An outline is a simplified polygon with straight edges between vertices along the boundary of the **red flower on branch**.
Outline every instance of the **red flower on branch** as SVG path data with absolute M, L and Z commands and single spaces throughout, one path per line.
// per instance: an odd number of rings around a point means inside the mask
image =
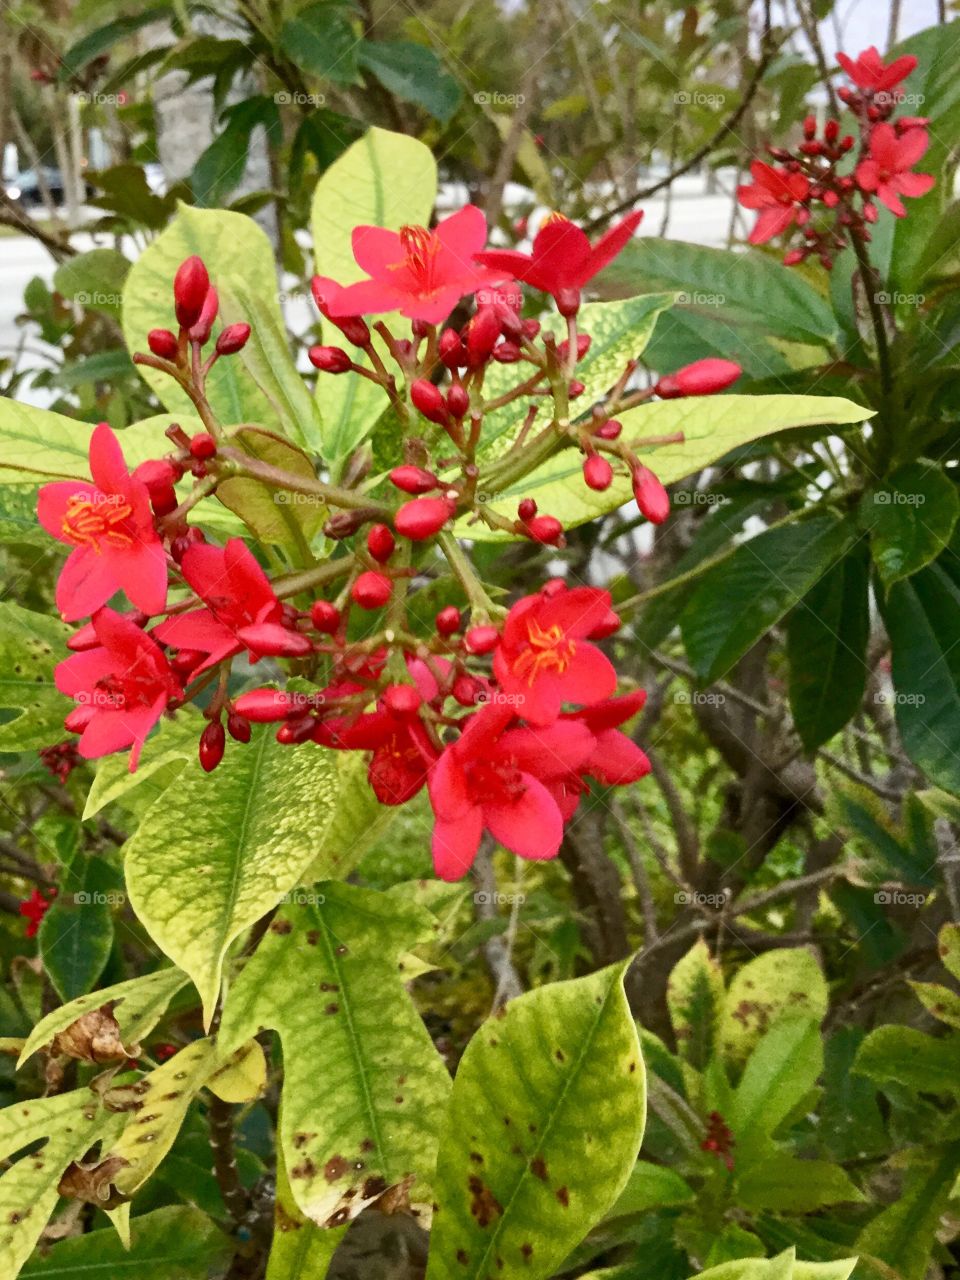
M 738 189 L 738 200 L 744 207 L 760 211 L 760 215 L 749 236 L 750 244 L 761 244 L 780 234 L 793 224 L 804 220 L 805 209 L 802 202 L 810 195 L 810 182 L 803 174 L 773 167 L 761 161 L 754 161 L 749 168 L 754 184 L 741 185 Z
M 36 936 L 41 922 L 56 896 L 56 889 L 47 890 L 47 896 L 38 888 L 34 888 L 28 898 L 19 902 L 19 913 L 26 918 L 28 922 L 25 931 L 25 936 L 30 939 Z
M 545 725 L 557 719 L 564 701 L 592 705 L 612 695 L 616 687 L 616 671 L 608 658 L 587 640 L 593 632 L 608 622 L 612 601 L 608 592 L 588 587 L 561 591 L 550 598 L 541 594 L 528 596 L 513 606 L 505 621 L 501 641 L 494 654 L 493 669 L 502 693 L 509 697 L 519 715 L 533 725 Z
M 549 785 L 566 822 L 572 817 L 587 786 L 585 778 L 592 777 L 605 786 L 626 785 L 640 780 L 650 772 L 651 765 L 647 756 L 628 735 L 620 731 L 620 726 L 637 714 L 645 704 L 647 692 L 640 690 L 629 694 L 612 698 L 561 717 L 565 721 L 574 721 L 585 725 L 593 736 L 593 748 L 577 771 Z
M 146 737 L 171 701 L 180 698 L 183 689 L 158 644 L 130 619 L 104 607 L 92 617 L 99 645 L 74 654 L 56 667 L 55 680 L 58 691 L 75 699 L 77 705 L 64 722 L 69 730 L 81 733 L 78 750 L 85 759 L 97 758 L 132 746 L 129 771 L 134 772 Z
M 184 577 L 207 607 L 168 618 L 155 629 L 156 636 L 165 644 L 209 655 L 191 673 L 195 675 L 247 649 L 251 663 L 266 655 L 287 656 L 304 656 L 313 649 L 309 638 L 282 625 L 283 607 L 260 566 L 241 538 L 232 538 L 221 548 L 207 544 L 195 544 L 184 553 L 181 565 Z
M 42 486 L 38 499 L 38 518 L 45 530 L 60 541 L 74 547 L 61 572 L 56 589 L 56 605 L 67 622 L 92 614 L 122 589 L 134 605 L 148 615 L 159 613 L 165 606 L 167 586 L 167 563 L 164 549 L 154 527 L 148 488 L 128 471 L 117 437 L 106 423 L 100 423 L 90 440 L 89 464 L 93 482 L 59 481 Z
M 432 847 L 435 870 L 444 880 L 459 880 L 472 866 L 484 829 L 502 845 L 523 858 L 540 860 L 555 857 L 563 835 L 563 816 L 546 783 L 578 771 L 592 750 L 594 739 L 585 725 L 560 720 L 545 728 L 506 728 L 513 716 L 511 707 L 492 704 L 472 717 L 459 740 L 445 750 L 430 773 L 428 787 L 435 818 Z
M 642 212 L 636 210 L 611 228 L 592 246 L 584 231 L 564 216 L 554 213 L 540 227 L 529 254 L 513 250 L 490 250 L 475 254 L 477 262 L 555 296 L 565 291 L 577 293 L 618 255 L 632 237 L 642 218 Z
M 486 220 L 481 210 L 470 204 L 439 223 L 433 231 L 419 226 L 404 226 L 397 232 L 374 226 L 360 225 L 353 230 L 353 256 L 370 278 L 341 288 L 324 302 L 330 318 L 364 315 L 398 310 L 405 317 L 435 324 L 444 320 L 463 297 L 486 284 L 498 284 L 504 277 L 477 266 L 474 257 L 486 242 Z
M 927 193 L 934 185 L 934 175 L 911 172 L 912 167 L 928 149 L 929 137 L 923 128 L 911 128 L 901 135 L 889 123 L 878 123 L 871 132 L 868 155 L 858 164 L 855 173 L 856 181 L 861 190 L 873 195 L 899 218 L 905 216 L 907 211 L 899 196 L 918 197 Z
M 917 59 L 911 55 L 904 55 L 886 65 L 876 47 L 872 45 L 854 59 L 842 52 L 837 54 L 837 61 L 852 81 L 862 90 L 869 93 L 888 92 L 909 76 L 917 66 Z

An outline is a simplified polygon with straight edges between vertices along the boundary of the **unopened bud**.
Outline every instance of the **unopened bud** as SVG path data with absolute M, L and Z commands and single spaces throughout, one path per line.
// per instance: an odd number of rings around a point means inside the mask
M 608 460 L 599 454 L 593 454 L 585 459 L 583 467 L 583 474 L 585 482 L 589 488 L 598 492 L 606 490 L 613 481 L 613 469 Z
M 463 386 L 455 383 L 448 391 L 446 397 L 447 408 L 454 418 L 462 419 L 469 409 L 469 395 Z
M 189 340 L 205 344 L 209 338 L 213 325 L 219 310 L 219 303 L 217 291 L 212 285 L 208 290 L 198 320 L 189 329 Z
M 554 517 L 547 515 L 537 515 L 525 523 L 525 531 L 532 540 L 543 544 L 556 546 L 562 543 L 564 535 L 563 527 L 560 521 Z
M 219 764 L 223 758 L 225 747 L 225 731 L 223 725 L 218 721 L 211 721 L 206 727 L 200 737 L 198 754 L 201 766 L 208 773 L 213 771 Z
M 458 631 L 462 623 L 460 610 L 453 605 L 445 607 L 438 612 L 435 619 L 436 630 L 441 635 L 446 637 Z
M 665 488 L 657 476 L 646 466 L 639 464 L 634 471 L 632 479 L 634 497 L 641 512 L 651 523 L 660 524 L 666 520 L 670 511 L 670 500 Z
M 419 378 L 413 381 L 410 386 L 410 396 L 413 404 L 427 420 L 442 426 L 448 425 L 450 419 L 445 399 L 439 388 L 427 379 Z
M 422 497 L 413 499 L 400 507 L 394 518 L 394 526 L 398 533 L 413 541 L 422 541 L 436 534 L 455 512 L 455 504 L 447 498 L 434 498 Z
M 390 473 L 390 479 L 394 486 L 404 492 L 411 494 L 422 494 L 440 487 L 440 482 L 436 476 L 423 468 L 407 464 L 394 468 Z
M 395 548 L 395 540 L 393 534 L 388 526 L 379 522 L 371 527 L 367 535 L 367 549 L 372 558 L 381 563 L 387 562 Z
M 655 392 L 662 399 L 676 398 L 685 396 L 714 394 L 724 390 L 740 377 L 742 371 L 740 366 L 734 362 L 718 358 L 707 358 L 688 365 L 665 377 L 656 384 Z
M 476 625 L 467 630 L 464 640 L 464 646 L 471 655 L 481 655 L 491 652 L 499 642 L 500 634 L 497 628 L 491 625 Z
M 247 344 L 251 331 L 250 325 L 244 322 L 238 322 L 225 327 L 218 336 L 215 346 L 216 352 L 220 355 L 231 355 L 239 352 Z
M 317 600 L 311 605 L 310 614 L 312 624 L 320 633 L 333 634 L 340 625 L 340 614 L 337 608 L 331 603 L 325 600 Z
M 196 254 L 185 260 L 178 269 L 175 276 L 173 287 L 176 318 L 181 327 L 188 329 L 199 320 L 210 285 L 208 272 L 201 258 Z
M 154 329 L 147 334 L 147 341 L 150 351 L 156 356 L 170 360 L 176 357 L 178 346 L 177 338 L 171 331 L 164 329 Z
M 351 597 L 358 606 L 364 609 L 371 610 L 383 607 L 389 600 L 392 594 L 392 581 L 384 575 L 373 571 L 367 571 L 358 576 L 351 589 Z
M 341 374 L 350 370 L 352 366 L 352 361 L 349 355 L 341 348 L 335 346 L 321 345 L 314 345 L 308 351 L 308 357 L 311 363 L 320 371 L 335 374 Z

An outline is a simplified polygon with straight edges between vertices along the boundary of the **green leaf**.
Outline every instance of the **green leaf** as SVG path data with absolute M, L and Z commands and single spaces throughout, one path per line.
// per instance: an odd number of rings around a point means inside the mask
M 280 1138 L 293 1196 L 303 1214 L 317 1224 L 331 1228 L 345 1223 L 386 1190 L 412 1175 L 410 1194 L 415 1204 L 430 1209 L 438 1131 L 449 1086 L 446 1070 L 404 988 L 397 957 L 435 929 L 433 916 L 393 895 L 327 881 L 303 894 L 304 905 L 289 907 L 278 918 L 230 991 L 219 1038 L 225 1052 L 265 1027 L 277 1029 L 283 1046 L 284 1076 Z
M 742 1259 L 725 1263 L 700 1273 L 698 1280 L 793 1280 L 795 1260 L 795 1252 L 792 1248 L 772 1259 L 754 1258 Z
M 337 754 L 309 744 L 294 752 L 277 743 L 270 726 L 255 730 L 251 744 L 231 746 L 214 780 L 199 770 L 181 776 L 176 787 L 159 798 L 145 814 L 140 827 L 127 845 L 126 864 L 127 889 L 136 914 L 161 948 L 191 976 L 203 1000 L 205 1025 L 209 1025 L 220 986 L 223 961 L 231 942 L 271 908 L 299 882 L 334 816 L 337 791 Z
M 241 518 L 259 541 L 293 549 L 307 547 L 322 528 L 328 514 L 327 506 L 316 495 L 292 493 L 247 477 L 234 477 L 219 485 L 217 495 L 222 503 Z M 231 442 L 248 456 L 311 481 L 316 479 L 316 471 L 308 456 L 297 446 L 282 437 L 255 427 L 245 427 L 232 433 Z M 308 395 L 307 408 L 311 415 L 315 411 Z
M 866 647 L 869 634 L 869 559 L 866 547 L 856 545 L 849 554 L 832 565 L 789 615 L 787 631 L 787 649 L 790 673 L 789 694 L 794 724 L 807 751 L 813 751 L 839 731 L 860 708 L 866 683 Z
M 766 531 L 740 545 L 731 556 L 702 579 L 681 614 L 681 631 L 689 658 L 700 679 L 707 683 L 723 677 L 752 646 L 811 590 L 821 577 L 852 547 L 858 535 L 854 521 L 821 514 L 795 524 L 789 523 Z
M 960 925 L 954 924 L 946 924 L 941 928 L 938 938 L 938 950 L 940 958 L 950 974 L 956 979 L 960 979 Z
M 349 1228 L 319 1228 L 301 1213 L 293 1194 L 285 1164 L 282 1145 L 277 1146 L 277 1178 L 274 1233 L 267 1265 L 265 1280 L 325 1280 L 332 1257 Z
M 679 1055 L 697 1070 L 704 1070 L 713 1052 L 724 995 L 723 973 L 704 940 L 700 938 L 671 971 L 667 987 L 667 1003 Z
M 358 46 L 363 47 L 351 25 L 349 7 L 335 0 L 322 0 L 303 9 L 293 18 L 284 23 L 280 33 L 280 47 L 290 60 L 309 74 L 330 80 L 337 84 L 349 85 L 356 81 L 358 68 L 357 59 Z
M 89 479 L 88 456 L 90 437 L 95 429 L 93 425 L 12 400 L 5 400 L 0 433 L 0 484 L 56 479 Z M 142 430 L 138 424 L 121 431 L 119 436 L 127 464 L 131 469 L 143 461 L 169 452 L 169 444 L 155 418 Z
M 53 675 L 56 664 L 69 655 L 64 644 L 71 630 L 57 618 L 30 611 L 12 602 L 0 602 L 0 708 L 18 713 L 0 725 L 0 752 L 20 752 L 49 745 L 64 740 L 63 719 L 71 707 L 54 685 Z
M 398 230 L 404 224 L 427 224 L 434 205 L 437 182 L 436 163 L 428 147 L 414 138 L 373 127 L 325 171 L 316 186 L 312 202 L 311 225 L 317 273 L 347 285 L 366 276 L 353 257 L 350 234 L 356 225 L 367 224 Z
M 243 99 L 226 110 L 214 141 L 199 156 L 191 173 L 190 182 L 198 206 L 210 208 L 223 204 L 244 176 L 251 136 L 255 129 L 262 129 L 269 146 L 277 146 L 282 139 L 279 110 L 275 98 L 261 95 Z
M 285 435 L 297 426 L 284 420 L 285 408 L 257 385 L 254 369 L 261 363 L 269 366 L 278 353 L 262 351 L 263 335 L 285 331 L 278 299 L 273 250 L 266 235 L 250 217 L 229 211 L 199 209 L 180 204 L 176 217 L 139 257 L 127 275 L 123 308 L 123 331 L 130 352 L 144 351 L 148 330 L 173 320 L 172 281 L 181 262 L 194 253 L 202 257 L 216 287 L 233 288 L 238 265 L 242 263 L 244 280 L 255 283 L 253 310 L 243 316 L 230 314 L 250 324 L 254 332 L 241 353 L 217 361 L 207 378 L 207 399 L 224 425 L 255 423 Z M 173 415 L 191 415 L 196 411 L 188 397 L 168 375 L 151 368 L 139 366 L 142 377 Z
M 119 316 L 125 279 L 131 265 L 130 261 L 115 249 L 100 248 L 87 251 L 68 259 L 58 267 L 54 275 L 54 286 L 63 297 L 88 309 Z
M 612 287 L 638 292 L 654 289 L 681 289 L 685 295 L 681 305 L 709 323 L 715 333 L 719 326 L 729 331 L 744 326 L 757 330 L 756 337 L 762 339 L 771 334 L 797 341 L 832 344 L 837 336 L 837 322 L 828 301 L 796 272 L 786 272 L 778 260 L 761 252 L 734 255 L 725 250 L 671 240 L 641 238 L 632 240 L 603 276 Z M 709 354 L 716 354 L 715 342 Z
M 96 774 L 87 796 L 82 818 L 85 822 L 111 803 L 120 802 L 128 805 L 132 796 L 137 793 L 139 805 L 149 805 L 174 781 L 188 761 L 197 759 L 198 740 L 205 723 L 197 713 L 191 714 L 191 708 L 185 706 L 174 718 L 163 718 L 146 742 L 136 771 L 131 774 L 127 755 L 119 754 L 103 757 L 97 763 Z
M 856 1249 L 863 1255 L 880 1258 L 903 1280 L 924 1280 L 930 1264 L 930 1256 L 960 1163 L 960 1146 L 952 1144 L 944 1148 L 924 1152 L 914 1163 L 896 1200 L 866 1225 L 856 1240 Z
M 447 123 L 461 101 L 461 91 L 457 82 L 448 72 L 432 49 L 411 41 L 366 41 L 359 46 L 359 63 L 373 74 L 388 91 L 401 99 L 423 107 L 442 123 Z
M 156 1026 L 171 999 L 188 982 L 187 975 L 171 966 L 77 998 L 50 1013 L 35 1026 L 24 1044 L 17 1063 L 17 1070 L 42 1046 L 49 1044 L 55 1036 L 85 1014 L 106 1004 L 113 1005 L 113 1015 L 118 1024 L 120 1038 L 126 1048 L 131 1049 Z
M 487 1021 L 470 1042 L 457 1073 L 437 1167 L 439 1205 L 432 1233 L 427 1280 L 496 1276 L 534 1280 L 551 1275 L 572 1248 L 611 1207 L 633 1168 L 644 1129 L 645 1081 L 637 1034 L 623 990 L 623 964 L 586 977 L 539 988 L 508 1003 L 501 1017 Z
M 321 451 L 330 466 L 332 479 L 337 482 L 341 479 L 345 463 L 356 448 L 370 433 L 390 405 L 385 390 L 361 375 L 350 373 L 341 376 L 319 376 L 316 383 L 315 398 L 321 421 L 322 442 Z M 367 363 L 366 357 L 357 351 L 358 363 Z
M 5 1280 L 14 1280 L 33 1249 L 58 1201 L 58 1185 L 65 1169 L 73 1162 L 83 1160 L 98 1139 L 108 1143 L 123 1123 L 122 1119 L 101 1108 L 88 1087 L 71 1092 L 14 1104 L 0 1111 L 0 1160 L 8 1161 L 42 1139 L 46 1139 L 42 1149 L 20 1159 L 0 1175 L 0 1265 Z
M 605 1216 L 606 1220 L 648 1212 L 654 1209 L 687 1205 L 695 1200 L 695 1193 L 688 1183 L 673 1170 L 641 1160 L 632 1168 L 627 1182 L 614 1204 Z
M 918 461 L 901 468 L 884 483 L 865 492 L 860 508 L 861 525 L 870 532 L 871 551 L 881 579 L 886 588 L 918 571 L 933 561 L 949 543 L 960 511 L 960 501 L 956 486 L 936 463 Z
M 755 1160 L 745 1166 L 737 1178 L 736 1202 L 751 1210 L 770 1210 L 791 1213 L 813 1213 L 832 1204 L 862 1202 L 865 1198 L 841 1167 L 824 1160 L 804 1160 L 785 1154 L 777 1154 L 766 1160 Z
M 828 1009 L 828 991 L 821 969 L 812 953 L 804 948 L 784 948 L 765 953 L 752 960 L 736 972 L 727 992 L 721 1027 L 721 1043 L 725 1057 L 734 1062 L 743 1062 L 767 1030 L 782 1014 L 805 1015 L 819 1022 Z
M 935 784 L 954 794 L 960 794 L 960 648 L 955 641 L 960 632 L 960 586 L 936 563 L 892 587 L 885 602 L 881 601 L 882 614 L 892 647 L 892 676 L 895 689 L 895 716 L 903 747 L 909 757 Z
M 72 44 L 63 55 L 58 73 L 59 83 L 68 83 L 72 78 L 80 75 L 89 62 L 100 55 L 112 51 L 119 42 L 128 38 L 150 23 L 163 18 L 166 12 L 163 6 L 153 6 L 133 15 L 120 17 L 91 31 Z
M 121 904 L 124 896 L 116 890 L 116 873 L 99 856 L 80 853 L 70 866 L 70 893 L 65 892 L 65 886 L 44 916 L 37 935 L 40 955 L 46 972 L 61 999 L 71 1000 L 90 991 L 102 973 L 112 950 L 114 936 L 112 906 Z
M 728 1120 L 736 1138 L 738 1157 L 749 1165 L 753 1157 L 762 1151 L 770 1138 L 812 1090 L 823 1068 L 823 1052 L 818 1021 L 786 1010 L 781 1014 L 751 1052 L 736 1091 Z
M 956 1029 L 960 1029 L 960 995 L 944 985 L 937 983 L 910 982 L 910 986 L 926 1010 L 939 1020 Z
M 205 1214 L 190 1206 L 168 1206 L 133 1219 L 130 1249 L 126 1249 L 114 1230 L 99 1230 L 56 1243 L 45 1256 L 30 1261 L 21 1274 L 25 1277 L 52 1280 L 114 1280 L 125 1273 L 162 1276 L 164 1280 L 203 1280 L 216 1269 L 226 1266 L 232 1252 L 229 1239 Z
M 854 1064 L 854 1071 L 868 1076 L 879 1085 L 898 1084 L 913 1093 L 943 1093 L 960 1095 L 960 1037 L 936 1038 L 910 1027 L 895 1025 L 877 1027 L 863 1041 Z
M 642 457 L 666 485 L 691 476 L 737 447 L 787 429 L 815 424 L 861 422 L 871 414 L 850 401 L 834 397 L 798 396 L 721 396 L 659 401 L 643 405 L 619 415 L 624 427 L 623 440 L 663 436 L 683 432 L 684 442 L 641 448 Z M 629 477 L 619 476 L 605 492 L 597 493 L 587 488 L 582 479 L 582 454 L 568 447 L 549 459 L 524 480 L 502 485 L 497 476 L 497 463 L 482 470 L 479 489 L 490 495 L 489 505 L 500 514 L 513 520 L 520 497 L 534 497 L 543 513 L 553 514 L 570 528 L 611 512 L 631 500 L 632 491 Z M 469 527 L 469 537 L 482 540 L 502 540 L 504 535 L 477 524 Z

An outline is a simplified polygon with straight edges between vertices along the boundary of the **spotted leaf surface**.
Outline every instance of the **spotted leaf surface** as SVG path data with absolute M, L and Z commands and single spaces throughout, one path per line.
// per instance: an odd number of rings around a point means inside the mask
M 160 797 L 144 816 L 139 829 L 127 846 L 126 873 L 129 895 L 136 914 L 158 944 L 194 980 L 203 1001 L 206 1026 L 210 1022 L 220 986 L 223 959 L 233 939 L 263 915 L 299 882 L 305 868 L 315 859 L 336 809 L 338 768 L 336 754 L 308 743 L 295 750 L 277 743 L 269 725 L 256 731 L 250 745 L 231 745 L 213 783 L 197 766 L 188 767 L 171 790 Z
M 533 1280 L 552 1275 L 572 1248 L 608 1210 L 624 1186 L 637 1157 L 645 1121 L 645 1076 L 636 1029 L 623 991 L 623 964 L 586 977 L 541 988 L 510 1002 L 502 1016 L 488 1021 L 472 1039 L 458 1069 L 438 1160 L 438 1208 L 432 1236 L 428 1280 L 486 1280 L 487 1276 Z
M 819 1022 L 826 1013 L 828 1002 L 826 981 L 812 952 L 802 948 L 786 948 L 766 953 L 751 961 L 736 973 L 727 992 L 721 1020 L 720 1039 L 723 1052 L 730 1061 L 742 1063 L 777 1018 L 784 1014 L 805 1015 Z
M 304 904 L 288 908 L 272 922 L 269 932 L 230 990 L 220 1032 L 220 1048 L 225 1053 L 265 1027 L 278 1030 L 283 1050 L 284 1078 L 280 1139 L 294 1200 L 303 1216 L 322 1226 L 336 1227 L 385 1194 L 406 1195 L 422 1216 L 430 1204 L 439 1126 L 449 1086 L 448 1074 L 403 986 L 397 958 L 436 929 L 432 915 L 395 895 L 322 881 Z

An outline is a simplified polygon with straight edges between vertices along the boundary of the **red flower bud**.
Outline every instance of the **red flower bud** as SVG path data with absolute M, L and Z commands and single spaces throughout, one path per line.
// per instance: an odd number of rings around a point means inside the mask
M 461 384 L 453 384 L 447 393 L 446 398 L 447 408 L 454 418 L 461 419 L 467 412 L 469 408 L 469 395 Z
M 211 772 L 216 768 L 223 758 L 225 747 L 225 731 L 223 725 L 218 721 L 211 721 L 206 727 L 201 735 L 199 743 L 199 760 L 204 771 Z
M 449 422 L 449 414 L 443 394 L 440 389 L 427 379 L 419 378 L 412 382 L 410 389 L 410 394 L 413 404 L 427 420 L 445 427 Z
M 202 461 L 213 457 L 217 451 L 217 443 L 209 433 L 199 432 L 190 439 L 189 451 L 194 458 Z
M 522 320 L 522 329 L 526 337 L 533 339 L 538 336 L 542 327 L 540 322 L 531 318 Z
M 613 481 L 613 469 L 608 460 L 599 454 L 593 454 L 585 459 L 583 466 L 583 474 L 586 485 L 596 491 L 605 491 Z
M 396 684 L 390 686 L 384 691 L 383 700 L 385 706 L 395 717 L 406 718 L 416 715 L 420 707 L 422 699 L 416 689 L 411 684 Z
M 596 624 L 589 633 L 589 639 L 603 639 L 616 632 L 621 625 L 621 619 L 616 612 L 610 609 Z
M 453 329 L 447 328 L 441 333 L 439 341 L 439 357 L 446 367 L 452 370 L 465 367 L 467 360 L 467 353 L 459 334 Z
M 335 374 L 340 374 L 350 370 L 352 363 L 350 356 L 341 348 L 335 346 L 321 345 L 314 345 L 308 351 L 308 357 L 311 363 L 320 371 Z
M 314 602 L 311 607 L 310 614 L 312 624 L 320 633 L 333 634 L 340 625 L 340 613 L 332 603 L 322 599 Z
M 334 320 L 335 325 L 349 342 L 357 347 L 364 348 L 370 344 L 371 337 L 369 328 L 365 320 L 359 316 L 354 317 L 342 317 Z
M 708 358 L 692 363 L 663 378 L 656 384 L 655 393 L 663 399 L 695 395 L 705 395 L 717 393 L 729 387 L 742 373 L 741 367 L 732 361 L 716 358 Z
M 181 327 L 188 329 L 199 320 L 210 285 L 208 272 L 201 258 L 196 254 L 185 260 L 178 269 L 175 276 L 173 287 L 176 318 Z
M 519 347 L 515 342 L 504 340 L 497 345 L 493 351 L 493 357 L 498 363 L 505 364 L 513 364 L 519 362 L 522 353 Z
M 554 296 L 559 313 L 566 318 L 570 318 L 576 315 L 581 305 L 581 296 L 579 288 L 564 287 L 556 291 Z
M 367 539 L 367 548 L 371 556 L 380 563 L 385 563 L 390 557 L 395 547 L 395 538 L 387 525 L 380 523 L 372 526 L 368 532 Z
M 806 255 L 802 249 L 792 249 L 783 257 L 783 264 L 787 266 L 793 266 L 798 264 L 804 260 Z
M 590 334 L 582 333 L 577 335 L 577 361 L 583 359 L 590 347 L 592 340 Z M 562 364 L 566 362 L 569 354 L 569 340 L 565 339 L 558 345 L 558 356 Z
M 499 642 L 500 636 L 499 630 L 491 625 L 476 625 L 467 630 L 464 640 L 465 647 L 471 655 L 481 655 L 491 652 Z
M 317 727 L 317 721 L 314 716 L 308 715 L 298 719 L 288 721 L 281 725 L 276 734 L 277 741 L 286 745 L 295 745 L 311 740 Z
M 392 591 L 392 581 L 384 575 L 373 571 L 368 571 L 361 574 L 354 583 L 351 589 L 351 598 L 361 608 L 371 610 L 383 607 L 391 597 Z
M 585 385 L 582 381 L 576 380 L 572 380 L 569 384 L 568 391 L 570 398 L 573 399 L 577 398 L 585 391 Z
M 147 340 L 150 351 L 156 356 L 170 360 L 176 357 L 178 346 L 177 339 L 171 331 L 164 329 L 154 329 L 148 333 Z
M 501 321 L 495 307 L 481 307 L 466 325 L 464 331 L 468 367 L 475 368 L 484 363 L 490 355 L 501 333 Z
M 227 326 L 220 333 L 215 345 L 216 352 L 220 355 L 231 355 L 240 351 L 246 344 L 249 338 L 251 330 L 249 323 L 238 322 Z
M 445 607 L 438 612 L 435 619 L 436 631 L 443 636 L 448 636 L 458 631 L 462 622 L 460 610 L 453 605 Z
M 562 523 L 554 517 L 547 515 L 539 515 L 526 522 L 525 531 L 534 541 L 548 545 L 560 545 L 564 533 Z
M 452 689 L 453 698 L 462 706 L 469 707 L 476 705 L 479 696 L 484 690 L 484 682 L 470 675 L 462 674 L 455 679 Z
M 520 520 L 526 522 L 536 516 L 538 510 L 536 501 L 531 498 L 524 498 L 518 504 L 517 513 Z
M 411 465 L 403 465 L 393 469 L 390 473 L 390 480 L 401 491 L 411 494 L 422 494 L 440 487 L 440 482 L 434 474 L 422 468 Z
M 244 718 L 255 723 L 267 723 L 286 719 L 289 714 L 297 708 L 290 694 L 285 691 L 267 688 L 252 690 L 239 696 L 234 703 L 234 711 Z
M 594 433 L 598 438 L 606 440 L 613 440 L 618 438 L 622 431 L 622 423 L 618 420 L 614 419 L 610 419 L 599 426 Z
M 436 534 L 455 512 L 455 505 L 449 498 L 414 498 L 400 507 L 394 518 L 394 527 L 399 534 L 413 541 L 422 541 Z
M 634 497 L 641 512 L 651 523 L 660 524 L 667 519 L 670 509 L 669 495 L 660 480 L 649 468 L 641 464 L 633 472 L 633 489 Z
M 248 743 L 251 739 L 252 731 L 250 721 L 232 710 L 228 715 L 227 722 L 227 729 L 231 737 L 242 743 Z
M 816 133 L 816 118 L 809 114 L 803 121 L 803 129 L 804 137 L 809 140 L 815 137 Z
M 170 664 L 177 673 L 188 678 L 200 664 L 206 655 L 200 650 L 183 648 L 171 655 Z
M 195 324 L 190 327 L 189 334 L 190 339 L 204 344 L 208 340 L 219 309 L 218 293 L 212 285 L 208 290 L 198 319 Z

